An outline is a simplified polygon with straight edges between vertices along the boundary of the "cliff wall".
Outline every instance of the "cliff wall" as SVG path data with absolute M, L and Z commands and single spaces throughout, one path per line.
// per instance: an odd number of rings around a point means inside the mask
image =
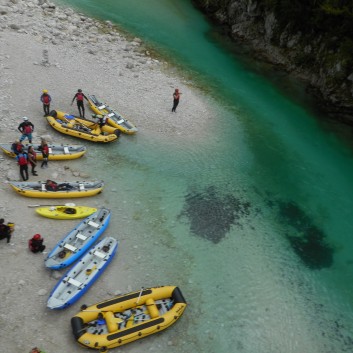
M 205 12 L 212 19 L 225 27 L 232 38 L 237 41 L 242 41 L 250 44 L 257 56 L 279 66 L 284 70 L 301 78 L 308 83 L 308 88 L 318 98 L 321 105 L 329 114 L 333 118 L 353 126 L 353 42 L 351 34 L 353 33 L 353 5 L 339 9 L 326 4 L 331 1 L 308 0 L 193 0 L 194 4 Z

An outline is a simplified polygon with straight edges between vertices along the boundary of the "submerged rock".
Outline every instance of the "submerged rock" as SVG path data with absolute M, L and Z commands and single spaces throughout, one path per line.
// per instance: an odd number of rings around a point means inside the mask
M 188 217 L 190 224 L 190 230 L 194 235 L 199 236 L 216 244 L 222 240 L 230 230 L 232 225 L 242 226 L 240 222 L 242 218 L 247 217 L 250 213 L 250 203 L 245 201 L 245 202 L 231 194 L 225 194 L 218 190 L 213 185 L 200 192 L 192 192 L 186 195 L 184 208 L 180 215 Z
M 326 241 L 326 234 L 321 229 L 316 226 L 310 218 L 299 206 L 292 202 L 278 202 L 280 219 L 287 225 L 291 225 L 295 232 L 287 233 L 286 236 L 295 253 L 299 256 L 306 266 L 312 269 L 319 269 L 331 267 L 333 263 L 333 249 Z

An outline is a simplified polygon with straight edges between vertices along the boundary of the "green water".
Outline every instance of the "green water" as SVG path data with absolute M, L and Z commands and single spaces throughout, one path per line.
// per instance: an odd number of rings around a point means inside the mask
M 141 134 L 133 137 L 124 137 L 115 150 L 99 146 L 90 154 L 99 157 L 100 177 L 108 182 L 113 192 L 105 195 L 107 206 L 123 217 L 117 221 L 112 220 L 113 227 L 124 240 L 121 250 L 136 247 L 136 266 L 123 256 L 132 288 L 163 283 L 180 285 L 190 304 L 182 320 L 163 335 L 144 340 L 141 344 L 128 349 L 140 351 L 153 348 L 153 352 L 198 352 L 303 353 L 343 352 L 352 350 L 352 244 L 353 226 L 351 220 L 353 189 L 352 145 L 344 130 L 314 114 L 314 109 L 302 86 L 234 51 L 186 0 L 117 0 L 113 1 L 71 0 L 66 3 L 99 18 L 115 22 L 131 33 L 142 38 L 176 65 L 201 88 L 217 113 L 218 132 L 209 132 L 200 142 L 181 144 L 163 137 L 155 138 Z M 105 173 L 106 166 L 114 162 L 120 167 Z

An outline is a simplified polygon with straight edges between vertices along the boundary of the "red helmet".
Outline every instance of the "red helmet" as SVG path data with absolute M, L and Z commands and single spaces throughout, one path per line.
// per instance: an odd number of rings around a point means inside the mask
M 35 234 L 33 237 L 34 240 L 38 240 L 41 239 L 41 235 L 39 234 Z

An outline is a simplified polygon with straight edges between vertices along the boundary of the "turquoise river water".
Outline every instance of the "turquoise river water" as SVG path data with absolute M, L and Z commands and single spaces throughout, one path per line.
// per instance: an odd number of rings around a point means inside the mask
M 130 33 L 141 38 L 176 65 L 183 63 L 181 70 L 202 88 L 220 115 L 216 117 L 219 130 L 207 136 L 207 141 L 196 142 L 192 145 L 181 145 L 163 138 L 147 139 L 141 134 L 121 142 L 116 150 L 96 146 L 103 180 L 120 185 L 107 198 L 108 206 L 117 212 L 124 212 L 125 220 L 113 224 L 118 234 L 123 234 L 126 246 L 135 247 L 139 268 L 130 282 L 133 289 L 148 285 L 173 284 L 180 286 L 189 304 L 183 318 L 173 327 L 161 335 L 144 340 L 141 349 L 155 352 L 280 353 L 336 353 L 353 351 L 353 225 L 351 219 L 353 192 L 353 147 L 345 130 L 319 115 L 299 84 L 235 51 L 187 0 L 72 0 L 59 2 L 75 7 L 89 15 L 116 23 Z M 107 172 L 105 166 L 112 162 L 120 166 Z M 123 350 L 136 349 L 136 342 Z

